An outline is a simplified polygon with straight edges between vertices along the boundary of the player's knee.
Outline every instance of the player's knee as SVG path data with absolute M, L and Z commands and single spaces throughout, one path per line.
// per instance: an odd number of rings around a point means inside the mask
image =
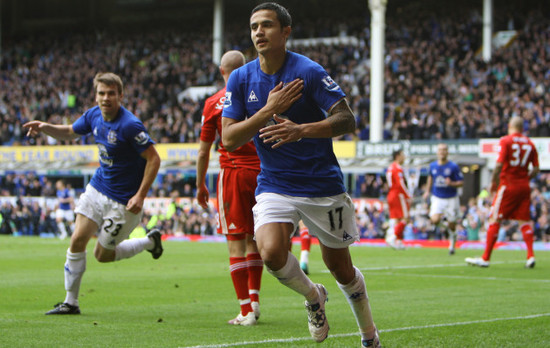
M 94 255 L 97 261 L 101 263 L 105 263 L 114 261 L 115 259 L 115 250 L 111 250 L 103 248 L 99 243 L 94 250 Z
M 355 276 L 355 271 L 352 265 L 347 263 L 341 262 L 335 262 L 329 263 L 325 262 L 327 267 L 333 276 L 339 283 L 343 284 L 347 284 L 353 280 Z
M 101 263 L 113 262 L 115 258 L 114 255 L 98 252 L 96 252 L 94 256 L 95 256 L 96 260 Z
M 86 248 L 86 244 L 87 246 L 88 239 L 78 234 L 73 233 L 71 237 L 70 248 L 72 250 L 84 251 Z
M 273 270 L 277 270 L 285 266 L 288 258 L 288 253 L 285 249 L 283 253 L 274 248 L 261 248 L 260 253 L 261 257 L 267 267 Z

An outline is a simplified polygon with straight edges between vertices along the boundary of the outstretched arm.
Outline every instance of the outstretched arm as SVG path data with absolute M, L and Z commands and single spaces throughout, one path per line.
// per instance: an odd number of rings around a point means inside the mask
M 59 140 L 69 140 L 74 139 L 79 137 L 80 135 L 74 132 L 72 125 L 55 125 L 48 123 L 40 121 L 30 121 L 23 125 L 24 128 L 28 128 L 27 136 L 35 136 L 41 133 L 41 132 Z

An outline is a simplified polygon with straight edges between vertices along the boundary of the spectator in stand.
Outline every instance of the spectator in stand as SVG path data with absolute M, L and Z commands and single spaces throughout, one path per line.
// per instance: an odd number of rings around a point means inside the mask
M 0 213 L 2 216 L 2 220 L 0 224 L 0 234 L 12 234 L 16 231 L 15 224 L 15 210 L 12 204 L 6 201 L 0 207 Z
M 529 136 L 548 136 L 550 131 L 550 94 L 544 93 L 550 86 L 547 69 L 548 57 L 539 48 L 547 46 L 550 28 L 546 17 L 550 4 L 541 1 L 524 12 L 515 0 L 495 8 L 495 30 L 508 27 L 501 14 L 514 7 L 519 19 L 513 26 L 519 33 L 511 44 L 494 50 L 491 62 L 487 63 L 475 54 L 481 43 L 481 16 L 472 14 L 471 7 L 442 3 L 426 8 L 404 3 L 388 9 L 386 48 L 384 139 L 430 139 L 434 140 L 463 138 L 498 137 L 506 134 L 506 123 L 514 114 L 527 119 Z M 0 145 L 12 145 L 17 143 L 42 145 L 50 143 L 91 143 L 90 137 L 60 142 L 43 137 L 30 139 L 20 132 L 18 125 L 30 119 L 38 119 L 52 123 L 71 124 L 79 115 L 75 111 L 92 105 L 89 99 L 90 89 L 82 81 L 91 74 L 91 66 L 118 72 L 127 81 L 132 81 L 127 94 L 128 106 L 144 123 L 149 131 L 163 141 L 178 142 L 198 142 L 202 101 L 185 98 L 178 100 L 179 93 L 191 86 L 213 84 L 217 77 L 215 65 L 211 63 L 209 27 L 205 26 L 192 33 L 182 34 L 170 29 L 148 30 L 145 34 L 139 30 L 129 34 L 105 32 L 88 34 L 70 33 L 62 39 L 55 37 L 21 40 L 3 50 L 0 66 L 1 93 L 0 104 Z M 368 66 L 370 33 L 364 12 L 360 11 L 331 28 L 318 24 L 335 20 L 316 16 L 318 28 L 305 26 L 294 33 L 296 38 L 346 35 L 358 38 L 358 45 L 339 45 L 297 46 L 296 50 L 322 64 L 350 97 L 350 105 L 357 116 L 358 132 L 363 139 L 368 137 L 370 75 Z M 227 42 L 245 49 L 249 47 L 239 29 L 228 36 Z M 62 53 L 70 50 L 72 54 L 68 57 Z M 52 77 L 59 83 L 51 84 Z
M 39 235 L 41 231 L 41 223 L 43 212 L 43 210 L 38 201 L 34 200 L 31 204 L 29 210 L 30 208 L 31 216 L 31 223 L 32 235 Z
M 47 178 L 43 178 L 43 181 L 44 183 L 42 187 L 41 194 L 42 197 L 56 197 L 56 189 L 52 183 L 52 181 L 51 180 Z
M 361 196 L 363 197 L 376 198 L 380 198 L 382 194 L 382 187 L 383 183 L 379 176 L 375 174 L 365 174 L 365 181 L 361 183 Z

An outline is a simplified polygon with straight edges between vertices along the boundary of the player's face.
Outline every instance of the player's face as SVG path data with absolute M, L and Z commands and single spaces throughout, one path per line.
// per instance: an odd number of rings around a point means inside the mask
M 275 11 L 269 10 L 261 10 L 253 13 L 250 19 L 251 38 L 258 53 L 259 54 L 264 54 L 272 50 L 285 50 L 286 44 L 286 40 L 290 34 L 290 27 L 286 27 L 282 28 L 280 23 L 276 15 Z
M 437 157 L 439 161 L 446 161 L 448 156 L 448 150 L 447 146 L 441 145 L 439 145 L 437 151 Z
M 402 152 L 397 156 L 397 160 L 400 165 L 402 165 L 405 161 L 405 156 L 404 152 Z
M 108 120 L 111 120 L 115 118 L 120 108 L 123 95 L 119 93 L 116 85 L 108 85 L 100 82 L 97 86 L 96 93 L 96 100 L 104 118 Z

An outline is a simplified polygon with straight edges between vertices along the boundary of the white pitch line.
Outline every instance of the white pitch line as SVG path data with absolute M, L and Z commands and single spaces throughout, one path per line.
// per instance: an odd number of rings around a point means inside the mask
M 382 274 L 387 275 L 412 276 L 424 277 L 439 278 L 445 278 L 464 279 L 485 280 L 508 281 L 534 282 L 536 283 L 540 282 L 545 283 L 550 283 L 550 279 L 540 279 L 518 278 L 509 278 L 487 277 L 466 276 L 454 275 L 432 275 L 428 274 L 408 273 L 404 273 L 389 272 L 385 273 L 375 273 L 378 275 Z
M 434 268 L 457 267 L 466 267 L 468 266 L 464 261 L 463 263 L 449 264 L 439 264 L 417 265 L 396 266 L 392 266 L 372 267 L 360 268 L 361 271 L 372 271 L 382 270 L 405 269 L 411 269 L 430 268 Z M 503 261 L 491 261 L 491 265 L 498 264 L 507 264 L 520 263 L 524 263 L 524 261 L 511 261 L 507 262 Z M 329 273 L 329 270 L 322 270 L 321 273 Z
M 550 313 L 541 313 L 532 315 L 504 318 L 499 318 L 480 320 L 461 322 L 426 325 L 379 330 L 381 332 L 409 331 L 411 330 L 426 329 L 442 327 L 449 327 L 474 324 L 496 322 L 501 321 L 520 320 L 531 319 L 550 316 Z M 210 345 L 202 345 L 182 347 L 183 348 L 218 348 L 251 345 L 256 345 L 272 343 L 290 343 L 300 341 L 306 341 L 311 340 L 311 337 L 295 337 L 297 338 L 274 339 L 270 339 L 258 341 L 247 341 L 231 343 L 226 343 Z M 329 335 L 329 338 L 336 337 L 343 337 L 358 336 L 357 332 L 349 333 Z

